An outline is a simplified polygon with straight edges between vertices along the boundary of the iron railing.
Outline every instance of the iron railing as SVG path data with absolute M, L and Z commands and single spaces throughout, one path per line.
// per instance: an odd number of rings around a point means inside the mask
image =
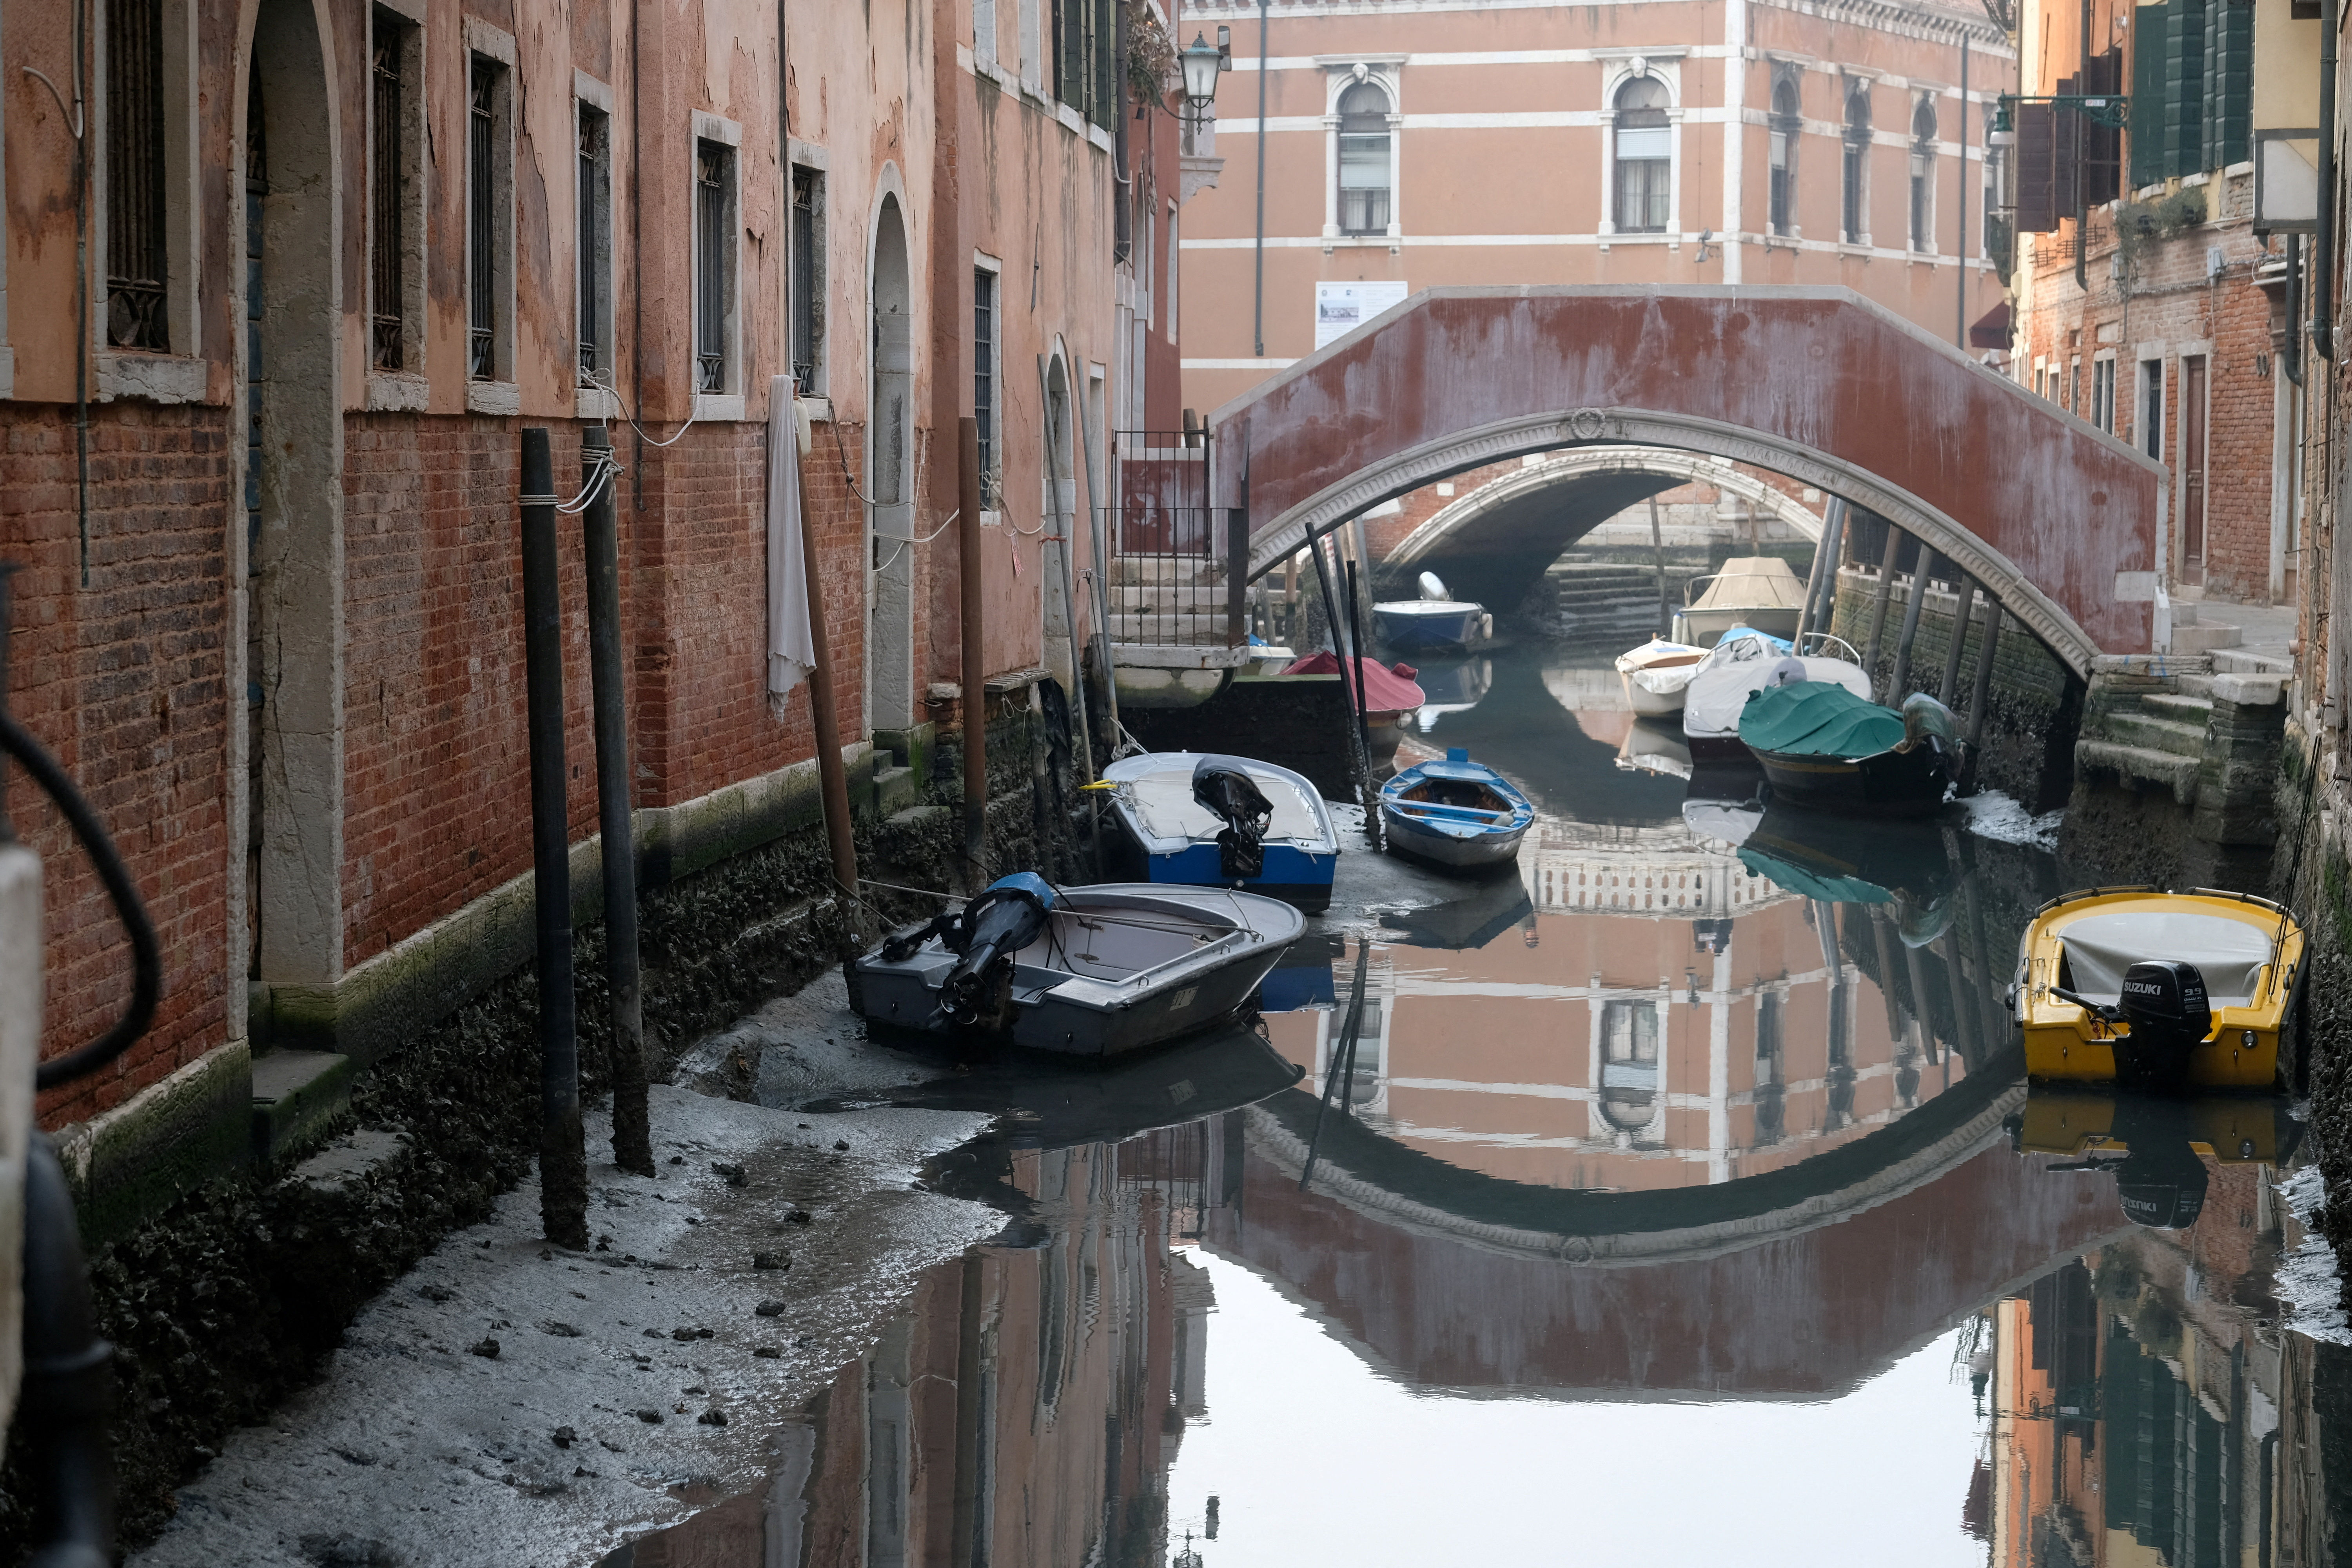
M 698 391 L 709 395 L 724 392 L 727 379 L 727 245 L 730 230 L 730 148 L 706 139 L 698 142 L 697 178 L 696 337 Z
M 804 395 L 813 395 L 822 340 L 824 299 L 823 262 L 819 241 L 822 193 L 821 174 L 814 169 L 794 167 L 792 172 L 791 250 L 791 367 L 799 392 Z
M 469 377 L 478 381 L 496 380 L 496 195 L 499 64 L 478 56 L 472 63 L 469 127 Z
M 107 332 L 112 346 L 162 352 L 169 349 L 166 289 L 168 275 L 165 211 L 164 118 L 163 97 L 163 22 L 161 0 L 109 0 L 107 14 Z
M 602 111 L 583 104 L 579 110 L 577 163 L 577 241 L 579 280 L 578 363 L 582 384 L 594 384 L 607 368 L 604 363 L 604 325 L 606 299 L 605 259 L 610 189 L 609 166 L 609 120 Z
M 380 9 L 373 13 L 371 148 L 371 213 L 372 359 L 374 369 L 394 371 L 404 368 L 404 175 L 403 152 L 404 86 L 401 70 L 406 24 Z
M 1241 510 L 1209 505 L 1210 438 L 1205 431 L 1120 431 L 1114 439 L 1118 495 L 1105 521 L 1109 560 L 1110 631 L 1115 642 L 1166 646 L 1237 647 L 1245 642 L 1249 628 L 1246 595 L 1248 544 L 1246 514 Z

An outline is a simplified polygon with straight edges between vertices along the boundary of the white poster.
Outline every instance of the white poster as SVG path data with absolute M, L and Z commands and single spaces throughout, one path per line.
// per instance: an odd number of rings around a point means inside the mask
M 1406 300 L 1409 287 L 1404 281 L 1318 282 L 1316 287 L 1316 325 L 1315 346 L 1318 349 Z

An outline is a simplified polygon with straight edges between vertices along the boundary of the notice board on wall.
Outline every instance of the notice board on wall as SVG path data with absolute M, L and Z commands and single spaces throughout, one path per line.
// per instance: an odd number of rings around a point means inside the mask
M 1345 282 L 1318 282 L 1316 287 L 1316 318 L 1315 346 L 1318 349 L 1406 300 L 1409 287 L 1404 281 L 1378 280 Z

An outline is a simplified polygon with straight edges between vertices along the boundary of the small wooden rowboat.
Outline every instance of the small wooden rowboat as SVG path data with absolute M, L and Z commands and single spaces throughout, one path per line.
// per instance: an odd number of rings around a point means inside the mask
M 1414 764 L 1386 783 L 1381 790 L 1381 812 L 1390 849 L 1451 868 L 1480 868 L 1510 863 L 1535 817 L 1534 808 L 1525 795 L 1493 769 L 1470 762 L 1466 750 L 1453 747 L 1444 760 Z
M 2028 1073 L 2038 1079 L 2109 1080 L 2168 1088 L 2269 1087 L 2277 1076 L 2280 1036 L 2290 1020 L 2304 978 L 2305 934 L 2285 907 L 2253 895 L 2208 889 L 2169 894 L 2143 887 L 2092 889 L 2053 900 L 2037 910 L 2022 939 L 2011 998 L 2024 1034 Z
M 961 909 L 901 931 L 847 967 L 852 1008 L 877 1029 L 975 1038 L 1066 1055 L 1108 1057 L 1146 1048 L 1230 1019 L 1241 1012 L 1304 925 L 1304 917 L 1289 904 L 1244 892 L 1127 883 L 1055 889 L 1029 872 L 1001 879 Z

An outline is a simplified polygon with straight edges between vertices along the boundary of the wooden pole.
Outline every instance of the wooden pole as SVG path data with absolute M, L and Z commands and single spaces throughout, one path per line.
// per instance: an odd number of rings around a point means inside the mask
M 1957 608 L 1938 689 L 1938 700 L 1949 707 L 1953 700 L 1964 651 L 1966 637 L 1979 586 L 1973 577 L 1964 574 L 1959 587 Z
M 1974 674 L 1963 766 L 1962 793 L 1976 793 L 1979 752 L 1988 713 L 1990 686 L 1994 671 L 1997 641 L 2006 615 L 2001 605 L 1988 595 L 1988 615 Z
M 824 815 L 831 854 L 832 873 L 844 900 L 855 900 L 858 873 L 835 690 L 814 519 L 809 503 L 806 464 L 796 465 L 814 666 L 808 681 Z
M 1886 700 L 1887 706 L 1900 706 L 1909 679 L 1911 661 L 1917 628 L 1937 557 L 1923 542 L 1916 563 L 1912 585 L 1897 645 L 1894 668 L 1890 679 Z
M 1903 535 L 1890 521 L 1886 526 L 1886 534 L 1874 595 L 1870 631 L 1864 660 L 1864 672 L 1874 685 L 1876 679 L 1875 668 L 1882 644 L 1884 627 L 1888 612 L 1892 585 Z
M 1662 539 L 1662 530 L 1658 505 L 1654 494 L 1647 501 L 1653 542 L 1656 593 L 1658 604 L 1658 621 L 1657 637 L 1666 638 L 1671 631 L 1671 613 Z
M 960 702 L 961 718 L 964 848 L 969 887 L 976 892 L 986 881 L 986 825 L 987 790 L 985 659 L 983 643 L 982 499 L 976 418 L 959 419 L 959 562 L 961 606 Z

